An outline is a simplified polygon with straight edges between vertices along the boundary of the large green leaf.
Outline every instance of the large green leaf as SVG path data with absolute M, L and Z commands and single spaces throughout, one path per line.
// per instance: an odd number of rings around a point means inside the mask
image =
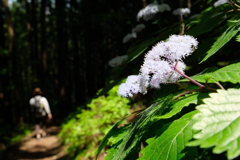
M 96 160 L 98 156 L 103 148 L 107 145 L 109 138 L 114 137 L 112 136 L 117 136 L 115 135 L 120 133 L 119 132 L 118 126 L 122 123 L 125 118 L 122 119 L 116 123 L 104 137 L 99 146 L 96 153 Z
M 105 159 L 108 160 L 118 160 L 131 159 L 135 159 L 138 157 L 138 153 L 140 150 L 140 143 L 142 138 L 148 131 L 148 130 L 151 126 L 156 120 L 153 119 L 154 116 L 157 116 L 162 114 L 166 107 L 172 99 L 172 96 L 168 96 L 170 97 L 166 97 L 163 101 L 157 102 L 152 105 L 142 112 L 136 120 L 130 124 L 123 134 L 120 135 L 120 138 L 117 137 L 118 141 L 115 145 L 113 145 L 111 149 L 108 152 L 108 154 Z
M 236 41 L 239 42 L 240 42 L 240 35 L 237 35 L 236 37 Z
M 214 43 L 215 42 L 215 38 L 209 38 L 209 39 L 205 41 L 206 42 L 200 44 L 197 49 L 193 52 L 191 56 L 188 57 L 188 60 L 192 62 L 194 61 L 198 62 L 202 60 L 205 56 L 205 54 Z
M 208 95 L 204 93 L 194 93 L 182 97 L 177 100 L 172 100 L 173 97 L 171 95 L 162 99 L 160 102 L 157 102 L 152 105 L 140 114 L 138 119 L 128 126 L 127 127 L 124 131 L 124 133 L 120 133 L 117 137 L 114 137 L 114 144 L 110 150 L 109 149 L 108 153 L 106 160 L 122 159 L 129 158 L 135 159 L 134 154 L 136 155 L 140 150 L 140 143 L 143 136 L 146 137 L 146 135 L 151 127 L 151 126 L 155 125 L 155 123 L 162 119 L 168 119 L 179 113 L 185 107 L 189 106 L 189 104 L 197 104 L 201 103 L 203 98 L 204 98 Z M 107 144 L 106 143 L 106 139 L 110 138 L 109 136 L 106 136 L 103 143 Z M 156 132 L 153 130 L 151 130 L 151 132 Z M 158 127 L 160 127 L 159 124 Z M 158 129 L 157 127 L 156 130 Z M 112 134 L 107 134 L 110 135 Z
M 128 63 L 132 62 L 134 60 L 146 51 L 148 47 L 152 45 L 153 43 L 154 45 L 155 40 L 151 38 L 149 39 L 148 39 L 142 42 L 139 42 L 139 43 L 132 46 L 128 49 L 127 54 L 128 52 L 128 56 L 129 58 Z
M 202 34 L 210 31 L 220 24 L 221 22 L 225 20 L 224 15 L 225 17 L 225 13 L 219 13 L 218 15 L 214 16 L 213 15 L 211 16 L 210 14 L 214 14 L 216 13 L 212 13 L 211 8 L 210 9 L 207 13 L 207 14 L 201 17 L 202 20 L 201 20 L 199 24 L 187 31 L 186 34 L 191 35 L 195 37 Z
M 215 69 L 217 68 L 212 68 L 204 72 L 204 73 L 193 76 L 191 78 L 199 82 L 205 83 L 206 82 L 210 83 L 221 82 L 227 82 L 236 83 L 240 82 L 240 63 L 235 63 L 237 64 L 232 64 L 217 70 Z M 187 79 L 183 79 L 179 81 L 190 81 Z
M 192 151 L 192 148 L 184 148 L 186 147 L 186 143 L 191 139 L 193 134 L 192 131 L 192 126 L 193 122 L 192 117 L 197 112 L 195 111 L 188 113 L 183 116 L 179 119 L 174 121 L 161 135 L 162 136 L 152 139 L 148 140 L 149 145 L 140 152 L 144 155 L 138 159 L 141 160 L 179 160 L 183 158 L 189 151 L 189 149 Z M 196 155 L 192 155 L 190 159 L 194 159 L 192 158 Z
M 238 33 L 240 24 L 240 21 L 237 21 L 236 23 L 228 28 L 217 40 L 213 45 L 209 51 L 208 51 L 206 56 L 204 58 L 200 63 L 204 62 L 205 61 L 210 57 L 213 55 L 228 42 Z
M 217 90 L 217 93 L 211 93 L 210 96 L 212 98 L 207 98 L 203 100 L 205 104 L 200 105 L 195 108 L 199 111 L 193 118 L 196 122 L 192 128 L 197 131 L 193 137 L 196 139 L 188 143 L 188 146 L 199 146 L 199 144 L 201 148 L 205 148 L 214 147 L 212 152 L 218 154 L 227 151 L 227 155 L 228 159 L 233 159 L 240 155 L 240 89 L 230 89 L 226 90 Z
M 170 118 L 180 112 L 181 112 L 182 109 L 190 104 L 196 104 L 204 98 L 205 98 L 209 95 L 205 93 L 193 93 L 195 94 L 191 94 L 184 97 L 174 103 L 173 105 L 169 106 L 170 107 L 170 111 L 163 115 L 158 117 L 155 118 L 157 119 L 163 119 Z

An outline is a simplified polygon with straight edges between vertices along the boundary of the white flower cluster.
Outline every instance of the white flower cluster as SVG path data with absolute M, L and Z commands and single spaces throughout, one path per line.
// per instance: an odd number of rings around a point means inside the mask
M 193 19 L 198 18 L 202 15 L 198 14 L 195 14 L 190 17 L 188 18 Z
M 118 94 L 123 97 L 132 97 L 133 95 L 138 93 L 139 91 L 140 93 L 139 82 L 139 75 L 130 75 L 126 80 L 126 82 L 121 84 L 119 87 Z
M 127 34 L 123 39 L 123 43 L 127 43 L 129 41 L 134 38 L 137 38 L 137 36 L 136 32 L 134 32 Z
M 190 14 L 190 9 L 188 8 L 179 8 L 173 11 L 173 15 L 181 15 Z
M 137 25 L 136 26 L 136 27 L 132 29 L 132 32 L 136 32 L 134 33 L 141 32 L 145 27 L 145 25 L 143 24 L 139 24 Z
M 218 1 L 214 3 L 214 7 L 217 7 L 224 4 L 228 2 L 228 0 L 218 0 Z
M 113 67 L 121 65 L 121 64 L 127 60 L 128 56 L 129 55 L 124 55 L 122 56 L 121 56 L 111 59 L 108 63 L 109 66 Z
M 160 84 L 165 84 L 171 82 L 176 82 L 182 76 L 179 72 L 183 74 L 186 67 L 182 60 L 184 58 L 192 53 L 196 49 L 198 44 L 197 40 L 193 37 L 188 35 L 171 35 L 167 42 L 162 41 L 157 43 L 145 56 L 143 65 L 141 67 L 139 76 L 135 76 L 135 81 L 128 80 L 124 83 L 120 85 L 125 87 L 119 87 L 119 95 L 125 97 L 132 97 L 133 94 L 139 93 L 146 94 L 148 87 L 160 89 Z
M 131 33 L 127 34 L 123 39 L 123 43 L 127 43 L 129 41 L 134 38 L 137 38 L 137 33 L 142 31 L 145 27 L 145 25 L 143 24 L 139 24 L 134 28 L 133 28 Z
M 137 19 L 138 21 L 142 18 L 146 21 L 153 19 L 155 15 L 159 12 L 170 11 L 171 9 L 169 5 L 168 4 L 164 4 L 164 3 L 160 5 L 156 2 L 156 1 L 148 5 L 144 8 L 139 11 L 137 15 Z
M 143 24 L 139 24 L 134 28 L 132 29 L 132 33 L 127 34 L 124 38 L 123 36 L 123 43 L 127 43 L 129 41 L 134 38 L 137 38 L 137 32 L 141 32 L 145 27 L 145 25 Z

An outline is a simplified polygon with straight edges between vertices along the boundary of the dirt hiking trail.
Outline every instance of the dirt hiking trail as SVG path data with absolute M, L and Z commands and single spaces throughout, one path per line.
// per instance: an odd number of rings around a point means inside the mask
M 66 158 L 66 154 L 64 151 L 64 147 L 60 144 L 59 139 L 56 135 L 60 132 L 60 127 L 58 126 L 49 126 L 47 129 L 47 137 L 37 140 L 35 137 L 35 133 L 33 132 L 22 139 L 22 141 L 18 144 L 14 146 L 8 154 L 8 159 L 6 160 L 65 160 Z

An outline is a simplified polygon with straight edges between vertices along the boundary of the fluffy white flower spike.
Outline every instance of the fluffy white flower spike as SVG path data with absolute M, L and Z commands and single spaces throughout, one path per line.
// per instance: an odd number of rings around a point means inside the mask
M 162 41 L 158 42 L 145 56 L 143 65 L 141 67 L 140 72 L 140 76 L 145 77 L 144 79 L 149 82 L 144 84 L 148 84 L 151 88 L 160 88 L 160 84 L 165 84 L 171 82 L 176 82 L 182 75 L 177 72 L 176 69 L 183 74 L 186 67 L 184 63 L 183 64 L 182 59 L 190 55 L 193 51 L 193 50 L 197 48 L 198 43 L 196 39 L 191 36 L 187 35 L 173 35 L 169 37 L 169 38 L 167 42 Z M 143 85 L 140 87 L 149 87 L 145 85 Z
M 190 14 L 190 9 L 188 8 L 179 8 L 173 11 L 173 15 L 181 15 Z
M 173 35 L 171 36 L 170 36 L 168 41 L 164 43 L 166 44 L 165 45 L 167 52 L 165 52 L 165 57 L 167 57 L 173 61 L 177 60 L 181 60 L 187 56 L 189 56 L 196 48 L 197 50 L 198 42 L 194 37 L 187 35 Z
M 113 67 L 121 65 L 121 64 L 127 60 L 128 56 L 129 55 L 124 55 L 122 56 L 121 56 L 111 59 L 108 63 L 109 66 Z
M 198 41 L 193 37 L 188 35 L 174 35 L 170 36 L 168 41 L 164 42 L 162 41 L 158 42 L 147 54 L 145 57 L 145 60 L 149 59 L 156 60 L 161 60 L 162 57 L 166 58 L 172 61 L 179 60 L 181 60 L 187 56 L 188 56 L 196 49 L 198 45 Z
M 171 9 L 169 5 L 168 4 L 164 4 L 164 3 L 160 5 L 159 5 L 156 1 L 148 5 L 144 8 L 139 11 L 137 15 L 137 19 L 138 21 L 142 18 L 146 21 L 153 19 L 158 12 L 170 11 Z
M 214 3 L 214 7 L 217 7 L 224 4 L 228 2 L 228 0 L 218 0 L 218 1 Z
M 145 25 L 143 24 L 139 24 L 134 28 L 133 27 L 132 32 L 141 32 L 145 27 Z
M 126 82 L 121 84 L 119 87 L 118 92 L 119 95 L 123 97 L 132 97 L 133 95 L 138 93 L 141 92 L 140 87 L 139 75 L 130 75 L 126 80 Z
M 127 43 L 128 42 L 132 39 L 135 38 L 137 38 L 137 33 L 142 31 L 145 27 L 145 25 L 144 24 L 140 24 L 138 25 L 134 28 L 133 28 L 131 33 L 127 34 L 123 39 L 123 43 Z
M 134 38 L 137 38 L 137 34 L 134 32 L 127 34 L 123 39 L 123 43 L 127 43 L 129 41 Z
M 160 84 L 164 84 L 173 82 L 177 82 L 182 76 L 187 77 L 184 73 L 186 66 L 181 60 L 188 56 L 196 49 L 198 45 L 198 41 L 194 37 L 187 35 L 172 35 L 166 42 L 162 41 L 157 43 L 145 56 L 143 65 L 142 65 L 140 70 L 140 74 L 136 76 L 129 76 L 126 81 L 126 83 L 121 84 L 118 92 L 120 96 L 127 97 L 131 97 L 135 94 L 139 93 L 146 94 L 149 87 L 158 89 L 160 88 Z

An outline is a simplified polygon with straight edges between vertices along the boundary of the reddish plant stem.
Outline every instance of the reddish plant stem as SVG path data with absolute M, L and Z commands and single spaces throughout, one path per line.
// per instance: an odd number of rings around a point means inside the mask
M 172 68 L 181 75 L 189 80 L 198 86 L 202 88 L 205 87 L 205 86 L 194 80 L 183 73 L 177 69 L 177 65 L 179 63 L 176 63 L 176 65 Z

